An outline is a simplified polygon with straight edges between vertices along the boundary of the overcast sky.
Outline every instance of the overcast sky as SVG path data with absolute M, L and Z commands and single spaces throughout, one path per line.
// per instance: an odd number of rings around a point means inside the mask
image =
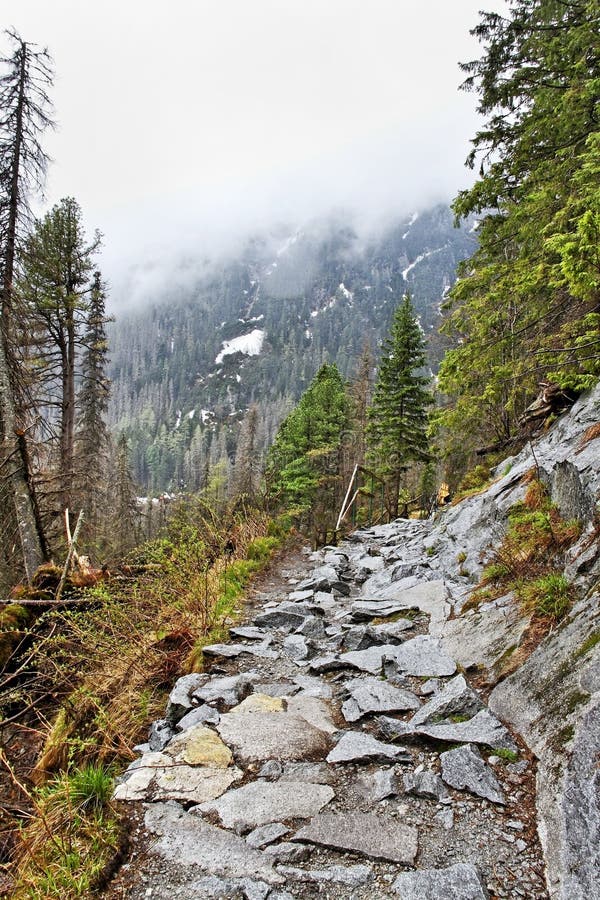
M 169 0 L 0 0 L 2 25 L 15 28 L 24 39 L 49 46 L 57 75 L 53 92 L 57 129 L 45 142 L 53 161 L 47 187 L 48 204 L 68 195 L 77 197 L 90 227 L 98 227 L 105 234 L 103 267 L 117 290 L 121 270 L 147 257 L 168 260 L 179 248 L 212 252 L 231 235 L 283 218 L 301 219 L 340 206 L 358 209 L 365 220 L 453 196 L 470 178 L 463 166 L 477 123 L 474 97 L 457 90 L 462 78 L 457 63 L 477 56 L 480 48 L 468 32 L 478 21 L 479 0 Z M 482 5 L 498 9 L 502 0 Z

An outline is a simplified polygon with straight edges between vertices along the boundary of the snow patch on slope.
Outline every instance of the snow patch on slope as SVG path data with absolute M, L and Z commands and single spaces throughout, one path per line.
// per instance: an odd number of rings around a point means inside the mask
M 222 342 L 222 349 L 215 359 L 215 364 L 219 364 L 224 360 L 225 356 L 240 352 L 249 356 L 259 355 L 262 349 L 265 336 L 265 331 L 261 329 L 255 329 L 249 333 L 227 341 Z
M 442 251 L 446 247 L 441 247 L 431 251 L 427 251 L 420 255 L 402 271 L 402 276 L 405 281 L 408 274 L 421 262 L 425 259 L 434 255 Z

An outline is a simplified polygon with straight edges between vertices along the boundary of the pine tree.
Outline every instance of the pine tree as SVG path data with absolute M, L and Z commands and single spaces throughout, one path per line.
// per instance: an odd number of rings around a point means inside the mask
M 105 310 L 105 290 L 100 273 L 96 270 L 93 280 L 86 320 L 86 329 L 82 339 L 83 349 L 81 386 L 77 396 L 78 416 L 75 448 L 76 466 L 76 486 L 80 504 L 86 510 L 86 520 L 93 539 L 99 537 L 99 528 L 107 506 L 107 468 L 110 445 L 110 436 L 106 422 L 110 389 L 110 384 L 107 376 L 108 346 L 106 331 L 107 318 Z
M 410 463 L 429 460 L 427 429 L 428 422 L 427 407 L 431 402 L 431 396 L 426 387 L 431 379 L 420 373 L 426 362 L 424 339 L 415 315 L 409 295 L 405 296 L 394 315 L 389 338 L 384 343 L 372 404 L 368 411 L 368 434 L 369 459 L 375 470 L 389 482 L 391 488 L 390 499 L 390 515 L 397 516 L 402 473 L 406 471 Z
M 24 41 L 14 31 L 7 34 L 16 46 L 13 55 L 0 59 L 0 65 L 4 70 L 0 77 L 0 422 L 0 478 L 10 486 L 25 573 L 29 580 L 47 554 L 46 540 L 37 505 L 26 439 L 28 425 L 23 410 L 23 389 L 16 359 L 15 345 L 21 341 L 14 303 L 14 281 L 19 245 L 30 218 L 30 194 L 41 191 L 48 159 L 40 144 L 41 134 L 51 123 L 47 90 L 52 84 L 51 62 L 47 51 L 39 51 Z
M 28 323 L 33 337 L 28 359 L 39 407 L 58 411 L 58 473 L 60 488 L 59 496 L 61 508 L 71 507 L 73 497 L 76 406 L 76 386 L 79 359 L 92 293 L 93 257 L 100 244 L 100 236 L 97 232 L 90 243 L 86 240 L 80 207 L 73 198 L 65 198 L 38 222 L 27 242 L 18 289 L 25 305 Z

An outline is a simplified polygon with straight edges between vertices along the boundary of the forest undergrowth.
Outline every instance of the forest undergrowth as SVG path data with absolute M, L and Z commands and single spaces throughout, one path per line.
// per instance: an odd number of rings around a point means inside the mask
M 125 837 L 119 815 L 110 800 L 115 773 L 134 758 L 132 746 L 146 740 L 149 723 L 159 717 L 175 678 L 203 667 L 202 646 L 224 638 L 240 614 L 242 594 L 253 576 L 265 568 L 288 534 L 289 527 L 252 508 L 218 519 L 202 501 L 193 501 L 175 511 L 166 536 L 140 547 L 115 572 L 105 572 L 100 580 L 66 599 L 77 604 L 46 610 L 25 628 L 19 615 L 12 620 L 8 634 L 14 647 L 1 687 L 2 710 L 0 759 L 11 802 L 4 807 L 1 831 L 4 896 L 17 898 L 90 897 L 106 881 Z M 38 750 L 35 764 L 26 778 L 10 758 L 10 746 L 17 734 L 20 743 L 26 734 Z

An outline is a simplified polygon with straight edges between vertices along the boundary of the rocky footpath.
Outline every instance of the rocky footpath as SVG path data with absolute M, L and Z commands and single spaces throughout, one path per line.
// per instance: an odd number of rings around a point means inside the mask
M 522 477 L 533 462 L 525 451 L 484 495 L 466 500 L 434 522 L 399 521 L 353 533 L 341 546 L 304 554 L 249 600 L 247 622 L 231 630 L 231 642 L 206 648 L 207 671 L 178 679 L 162 719 L 152 725 L 148 741 L 116 787 L 116 799 L 132 802 L 132 854 L 109 891 L 113 898 L 235 898 L 281 900 L 312 897 L 426 900 L 493 898 L 600 898 L 598 769 L 600 660 L 597 582 L 598 560 L 594 534 L 600 455 L 598 439 L 582 438 L 599 419 L 599 391 L 583 402 L 535 447 L 535 462 L 554 495 L 584 523 L 584 534 L 565 562 L 581 596 L 571 613 L 510 676 L 499 678 L 507 659 L 527 640 L 530 621 L 509 596 L 469 611 L 462 609 L 481 568 L 481 553 L 501 535 L 508 509 L 524 491 Z

